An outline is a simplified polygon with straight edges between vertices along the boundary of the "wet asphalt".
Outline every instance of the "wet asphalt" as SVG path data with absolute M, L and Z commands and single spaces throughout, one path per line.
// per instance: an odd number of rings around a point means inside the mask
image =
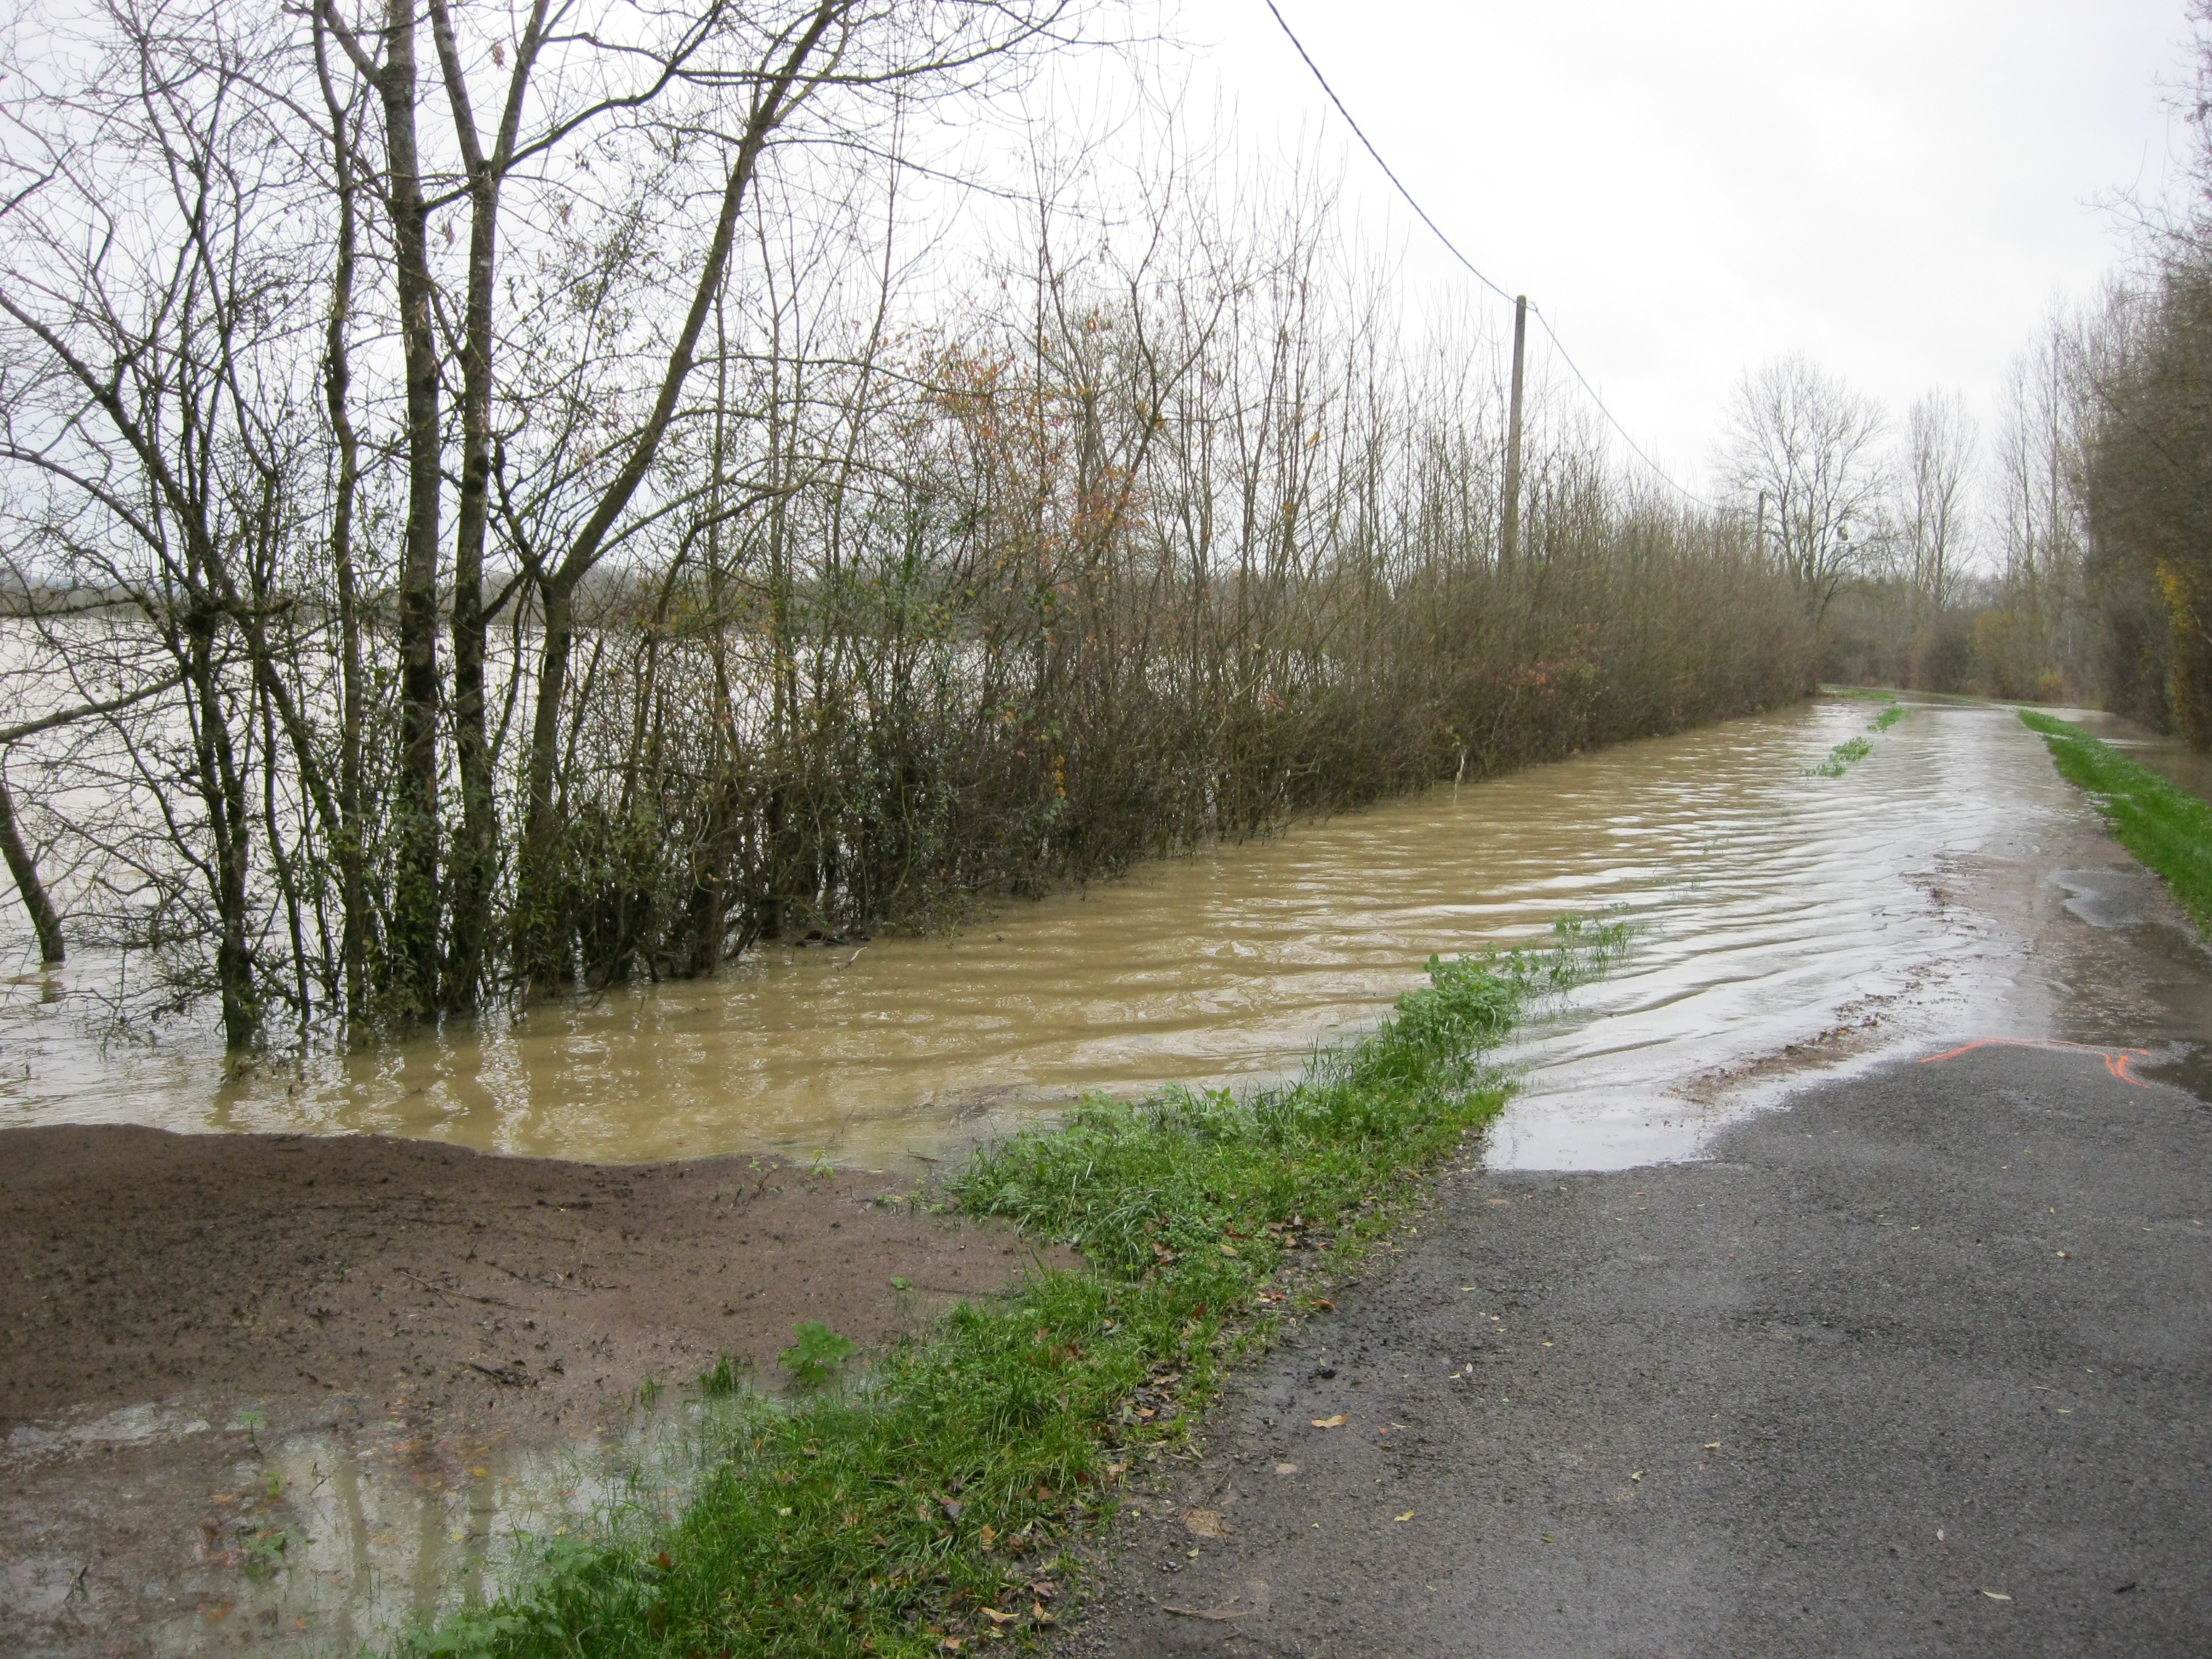
M 2093 1052 L 1993 1047 L 1819 1085 L 1721 1135 L 1709 1161 L 1602 1174 L 1466 1171 L 1448 1177 L 1419 1231 L 1237 1385 L 1209 1424 L 1202 1462 L 1130 1525 L 1100 1605 L 1066 1646 L 1078 1655 L 1467 1656 L 2174 1656 L 2212 1654 L 2212 1109 L 2187 1091 L 2118 1072 Z

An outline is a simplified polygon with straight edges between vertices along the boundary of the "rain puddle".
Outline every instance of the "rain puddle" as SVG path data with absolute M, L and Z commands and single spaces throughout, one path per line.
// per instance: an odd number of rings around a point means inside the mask
M 1987 920 L 1939 896 L 1948 874 L 1986 860 L 2031 860 L 2094 818 L 2007 709 L 1922 704 L 1840 778 L 1808 775 L 1832 745 L 1865 729 L 1876 705 L 1838 700 L 1607 750 L 1293 829 L 1276 840 L 1148 866 L 1123 881 L 1023 906 L 952 936 L 763 951 L 718 980 L 631 988 L 359 1055 L 265 1065 L 226 1080 L 203 1039 L 89 1041 L 63 976 L 32 977 L 0 1015 L 0 1124 L 129 1121 L 182 1130 L 281 1130 L 433 1137 L 501 1152 L 631 1162 L 744 1149 L 907 1170 L 1097 1090 L 1134 1096 L 1168 1082 L 1211 1085 L 1282 1074 L 1311 1046 L 1360 1028 L 1418 978 L 1424 958 L 1540 936 L 1559 913 L 1623 908 L 1639 930 L 1635 956 L 1607 982 L 1583 992 L 1511 1054 L 1527 1085 L 1493 1139 L 1493 1160 L 1528 1167 L 1598 1167 L 1691 1154 L 1757 1069 L 1809 1044 L 1863 1051 L 1864 1030 L 1899 1037 L 1959 1030 L 1971 1001 L 2017 988 L 2018 968 L 1990 953 Z
M 429 1435 L 399 1401 L 386 1410 L 345 1410 L 284 1425 L 252 1410 L 231 1413 L 221 1425 L 149 1404 L 84 1419 L 15 1428 L 0 1455 L 10 1488 L 9 1506 L 41 1506 L 52 1522 L 40 1547 L 15 1554 L 0 1577 L 0 1622 L 48 1637 L 34 1651 L 124 1651 L 166 1656 L 257 1650 L 350 1656 L 382 1646 L 450 1607 L 492 1600 L 525 1553 L 564 1535 L 641 1528 L 672 1516 L 701 1466 L 721 1411 L 715 1402 L 695 1399 L 631 1409 L 605 1431 L 553 1441 Z M 185 1536 L 159 1582 L 131 1583 L 118 1595 L 70 1515 L 79 1489 L 118 1488 L 107 1496 Z

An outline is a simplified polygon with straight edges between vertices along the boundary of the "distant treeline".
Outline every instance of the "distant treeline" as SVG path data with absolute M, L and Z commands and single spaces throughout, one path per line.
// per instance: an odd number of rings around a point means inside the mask
M 2193 88 L 2175 106 L 2195 135 L 2184 196 L 2146 210 L 2136 262 L 2082 304 L 2059 307 L 2014 367 L 1987 460 L 1982 534 L 1990 555 L 1944 592 L 1914 580 L 1910 557 L 1871 558 L 1839 589 L 1823 635 L 1826 676 L 2019 699 L 2098 705 L 2212 748 L 2212 7 L 2197 0 Z
M 1504 545 L 1504 371 L 1492 335 L 1450 325 L 1409 332 L 1312 190 L 1176 160 L 1116 193 L 1034 158 L 1012 253 L 944 250 L 910 228 L 950 212 L 945 155 L 911 151 L 945 102 L 973 112 L 1093 25 L 1065 3 L 635 11 L 510 39 L 505 15 L 320 4 L 96 9 L 96 28 L 11 84 L 15 159 L 43 176 L 37 208 L 0 220 L 7 591 L 0 675 L 39 727 L 8 740 L 1 824 L 75 937 L 117 948 L 164 1006 L 210 1000 L 232 1043 L 392 1028 L 507 996 L 712 971 L 757 941 L 908 925 L 1411 788 L 1770 706 L 1804 694 L 1815 665 L 1809 590 L 1738 515 L 1691 512 L 1622 482 L 1565 405 L 1532 397 L 1513 556 Z

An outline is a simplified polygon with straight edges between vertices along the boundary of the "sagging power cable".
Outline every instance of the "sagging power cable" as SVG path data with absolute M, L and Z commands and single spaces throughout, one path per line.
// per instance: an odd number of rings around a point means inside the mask
M 1424 208 L 1364 131 L 1273 0 L 1262 0 L 1276 22 L 1349 128 L 1409 207 L 1451 257 L 1484 287 L 1509 304 L 1517 298 L 1489 277 L 1459 248 Z M 1528 304 L 1552 346 L 1616 434 L 1658 478 L 1687 501 L 1715 511 L 1715 504 L 1680 484 L 1652 459 L 1632 436 L 1571 356 L 1540 307 Z

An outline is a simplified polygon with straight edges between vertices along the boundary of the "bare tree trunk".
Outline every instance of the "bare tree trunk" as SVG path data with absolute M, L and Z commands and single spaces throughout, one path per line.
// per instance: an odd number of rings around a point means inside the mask
M 558 826 L 554 806 L 554 785 L 559 750 L 562 705 L 573 643 L 573 596 L 568 585 L 549 580 L 540 589 L 542 642 L 528 764 L 529 785 L 520 884 L 516 898 L 514 970 L 525 988 L 548 992 L 562 981 L 568 966 L 568 907 L 558 890 Z
M 65 961 L 64 941 L 60 921 L 19 830 L 14 801 L 3 775 L 0 776 L 0 855 L 3 855 L 40 942 L 42 964 L 57 967 Z
M 357 182 L 345 113 L 329 75 L 322 15 L 315 18 L 316 67 L 331 123 L 332 157 L 338 214 L 324 367 L 324 394 L 338 455 L 328 539 L 337 592 L 341 684 L 338 823 L 333 852 L 337 866 L 342 916 L 340 950 L 348 1025 L 360 1030 L 368 1014 L 367 960 L 370 926 L 364 879 L 363 769 L 362 744 L 366 716 L 359 593 L 353 543 L 353 525 L 360 479 L 360 445 L 350 416 L 349 327 L 357 255 Z
M 405 384 L 408 495 L 398 596 L 401 702 L 400 753 L 395 812 L 398 855 L 392 908 L 395 966 L 416 1016 L 432 1013 L 439 999 L 438 768 L 437 567 L 441 520 L 440 368 L 416 123 L 417 19 L 413 0 L 387 0 L 385 62 L 375 80 L 384 110 L 389 174 L 388 192 Z
M 252 1046 L 261 1036 L 260 1012 L 246 926 L 250 830 L 245 788 L 234 747 L 221 688 L 222 665 L 216 652 L 220 616 L 209 595 L 197 591 L 191 594 L 184 623 L 181 657 L 193 721 L 195 782 L 207 819 L 213 866 L 210 872 L 217 908 L 216 974 L 227 1047 L 234 1051 Z
M 454 744 L 462 794 L 462 825 L 448 856 L 450 927 L 442 1001 L 449 1009 L 472 1006 L 481 986 L 496 854 L 494 755 L 488 743 L 483 679 L 488 635 L 483 588 L 491 461 L 493 312 L 501 190 L 516 141 L 530 75 L 541 40 L 547 0 L 537 0 L 523 32 L 494 149 L 487 155 L 480 142 L 446 0 L 429 0 L 435 42 L 468 179 L 471 225 L 462 342 L 462 468 L 457 513 L 452 612 Z

